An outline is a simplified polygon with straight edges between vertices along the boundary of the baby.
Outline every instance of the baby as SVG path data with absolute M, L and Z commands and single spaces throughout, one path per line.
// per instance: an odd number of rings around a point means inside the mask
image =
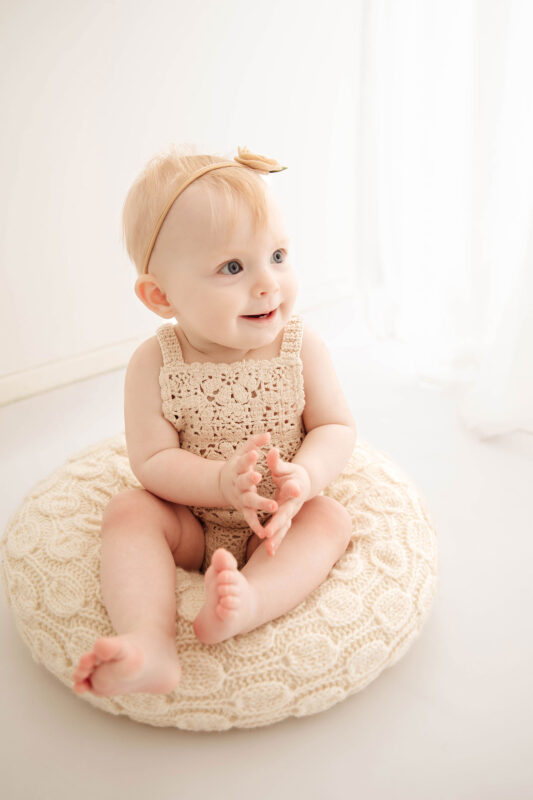
M 247 632 L 291 610 L 323 582 L 348 545 L 352 534 L 351 518 L 343 505 L 320 493 L 345 468 L 356 443 L 356 426 L 322 339 L 294 313 L 297 284 L 281 212 L 263 175 L 283 169 L 276 161 L 240 148 L 233 162 L 215 156 L 186 154 L 174 149 L 151 160 L 129 190 L 123 213 L 126 246 L 138 272 L 135 294 L 155 315 L 178 322 L 164 324 L 132 354 L 125 377 L 125 435 L 131 469 L 142 486 L 115 494 L 103 513 L 101 536 L 101 590 L 116 636 L 99 638 L 81 658 L 74 674 L 74 690 L 106 697 L 136 692 L 169 693 L 180 683 L 180 664 L 176 644 L 176 567 L 205 572 L 205 602 L 192 624 L 197 639 L 207 645 Z

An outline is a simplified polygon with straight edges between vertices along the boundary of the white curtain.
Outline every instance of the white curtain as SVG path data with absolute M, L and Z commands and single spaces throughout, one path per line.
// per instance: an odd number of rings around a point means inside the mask
M 358 187 L 359 251 L 357 286 L 369 329 L 381 339 L 397 341 L 408 352 L 413 371 L 423 379 L 461 386 L 459 414 L 469 429 L 481 438 L 518 430 L 533 433 L 533 42 L 533 2 L 524 0 L 364 0 L 360 66 L 361 83 L 360 122 L 356 182 Z

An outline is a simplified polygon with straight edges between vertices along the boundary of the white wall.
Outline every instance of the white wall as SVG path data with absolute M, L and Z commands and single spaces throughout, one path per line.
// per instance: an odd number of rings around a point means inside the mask
M 145 309 L 132 291 L 136 274 L 122 247 L 120 221 L 122 205 L 130 183 L 149 157 L 172 142 L 192 142 L 199 148 L 233 157 L 238 144 L 276 158 L 290 168 L 271 180 L 288 216 L 300 284 L 299 309 L 351 292 L 355 247 L 355 188 L 354 145 L 360 4 L 336 0 L 321 2 L 226 0 L 159 0 L 141 5 L 124 0 L 44 0 L 4 0 L 0 9 L 1 131 L 0 159 L 3 188 L 0 199 L 2 229 L 0 245 L 1 299 L 0 403 L 124 364 L 138 341 L 151 335 L 163 321 Z

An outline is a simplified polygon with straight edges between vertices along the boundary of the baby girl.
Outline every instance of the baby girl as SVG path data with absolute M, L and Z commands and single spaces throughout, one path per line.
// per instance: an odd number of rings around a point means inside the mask
M 159 317 L 178 320 L 162 326 L 132 354 L 125 377 L 125 436 L 131 468 L 141 486 L 117 493 L 104 510 L 101 533 L 101 590 L 116 636 L 99 638 L 81 658 L 74 674 L 74 690 L 107 697 L 135 692 L 168 693 L 180 682 L 180 663 L 176 643 L 176 568 L 205 572 L 205 603 L 192 623 L 195 636 L 206 645 L 248 632 L 291 610 L 323 582 L 348 545 L 352 534 L 351 518 L 343 505 L 321 493 L 344 469 L 356 444 L 356 426 L 327 350 L 320 337 L 293 312 L 298 288 L 281 211 L 263 175 L 283 169 L 276 161 L 241 148 L 233 162 L 217 156 L 186 154 L 174 149 L 151 160 L 131 187 L 123 210 L 126 247 L 138 271 L 134 292 Z

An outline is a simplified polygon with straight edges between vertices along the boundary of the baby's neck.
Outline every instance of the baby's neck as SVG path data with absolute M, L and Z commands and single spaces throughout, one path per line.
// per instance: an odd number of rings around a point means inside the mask
M 231 350 L 228 347 L 225 354 L 219 353 L 217 354 L 205 352 L 194 347 L 188 339 L 182 326 L 178 323 L 174 327 L 175 332 L 181 346 L 183 358 L 186 363 L 200 362 L 219 363 L 225 363 L 229 364 L 246 360 L 268 360 L 279 355 L 283 336 L 283 330 L 281 330 L 274 340 L 270 344 L 260 348 L 243 351 Z

